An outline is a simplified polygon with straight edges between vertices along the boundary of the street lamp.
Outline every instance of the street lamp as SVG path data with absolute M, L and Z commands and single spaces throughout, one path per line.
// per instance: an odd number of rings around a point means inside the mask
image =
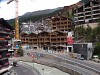
M 32 58 L 33 68 L 34 70 L 34 55 L 32 53 Z

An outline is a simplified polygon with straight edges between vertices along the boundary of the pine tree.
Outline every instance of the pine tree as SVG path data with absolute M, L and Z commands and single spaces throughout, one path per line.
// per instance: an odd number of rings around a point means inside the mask
M 87 3 L 92 0 L 82 0 L 82 2 L 86 4 Z

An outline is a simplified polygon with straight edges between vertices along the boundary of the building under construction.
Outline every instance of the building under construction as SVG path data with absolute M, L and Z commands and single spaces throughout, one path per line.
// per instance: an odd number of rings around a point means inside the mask
M 37 49 L 39 48 L 45 50 L 49 50 L 60 51 L 64 52 L 62 51 L 66 50 L 65 47 L 66 47 L 66 43 L 67 33 L 68 31 L 72 31 L 71 30 L 74 25 L 72 25 L 71 19 L 67 18 L 69 17 L 58 16 L 54 16 L 53 18 L 52 16 L 50 23 L 51 23 L 49 27 L 51 28 L 47 30 L 45 30 L 45 29 L 41 31 L 42 30 L 30 31 L 32 33 L 26 33 L 24 32 L 20 34 L 22 43 L 22 45 L 29 45 L 34 48 Z M 28 28 L 30 28 L 29 25 Z M 34 27 L 35 29 L 35 26 Z

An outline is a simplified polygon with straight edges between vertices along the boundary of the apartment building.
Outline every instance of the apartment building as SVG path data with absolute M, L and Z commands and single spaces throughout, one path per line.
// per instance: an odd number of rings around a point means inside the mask
M 72 22 L 72 20 L 70 18 L 62 16 L 57 15 L 57 16 L 52 17 L 51 20 L 51 26 L 52 30 L 65 31 L 71 31 L 72 27 L 73 27 Z
M 93 28 L 97 26 L 99 21 L 100 21 L 100 4 L 99 0 L 91 0 L 91 1 L 76 9 L 74 13 L 74 21 L 76 25 L 77 26 L 84 25 L 82 26 L 87 27 L 88 25 L 92 27 Z
M 8 50 L 11 46 L 12 45 L 7 42 L 11 39 L 11 36 L 9 36 L 13 34 L 12 33 L 13 28 L 2 18 L 0 18 L 0 75 L 1 75 L 2 72 L 9 70 L 10 66 L 9 67 L 9 62 L 8 58 L 10 57 L 10 52 L 9 54 Z
M 64 6 L 63 9 L 64 12 L 72 11 L 72 9 L 74 9 L 78 7 L 81 7 L 84 3 L 81 1 L 78 2 L 69 6 Z
M 59 31 L 55 31 L 49 30 L 49 31 L 35 32 L 30 34 L 22 33 L 21 36 L 22 44 L 28 44 L 35 49 L 38 49 L 39 48 L 43 50 L 51 50 L 60 51 L 64 51 L 64 50 L 66 46 L 66 39 L 67 35 L 66 32 Z
M 39 49 L 39 48 L 43 50 L 49 50 L 60 51 L 64 51 L 64 50 L 66 46 L 67 32 L 73 30 L 71 29 L 75 26 L 73 25 L 72 24 L 72 20 L 70 18 L 59 15 L 55 15 L 55 16 L 43 19 L 42 20 L 41 24 L 39 25 L 40 22 L 35 22 L 34 25 L 35 30 L 33 32 L 32 30 L 30 34 L 28 33 L 23 32 L 20 34 L 22 43 L 24 45 L 29 45 L 35 49 Z M 30 30 L 28 26 L 27 29 L 28 31 L 31 30 L 31 29 Z M 43 30 L 40 29 L 43 27 Z M 31 28 L 33 27 L 29 27 Z

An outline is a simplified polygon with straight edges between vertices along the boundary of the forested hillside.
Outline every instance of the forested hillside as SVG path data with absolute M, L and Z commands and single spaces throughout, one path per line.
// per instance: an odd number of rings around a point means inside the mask
M 82 2 L 87 3 L 92 0 L 82 0 Z
M 31 13 L 29 12 L 21 16 L 19 16 L 19 24 L 23 23 L 21 22 L 26 22 L 32 20 L 30 21 L 34 21 L 33 22 L 41 20 L 43 18 L 52 16 L 60 12 L 62 12 L 62 7 L 60 8 L 52 9 L 48 10 L 50 9 L 38 11 L 32 12 Z M 8 20 L 8 23 L 13 26 L 15 25 L 15 19 L 12 19 Z

